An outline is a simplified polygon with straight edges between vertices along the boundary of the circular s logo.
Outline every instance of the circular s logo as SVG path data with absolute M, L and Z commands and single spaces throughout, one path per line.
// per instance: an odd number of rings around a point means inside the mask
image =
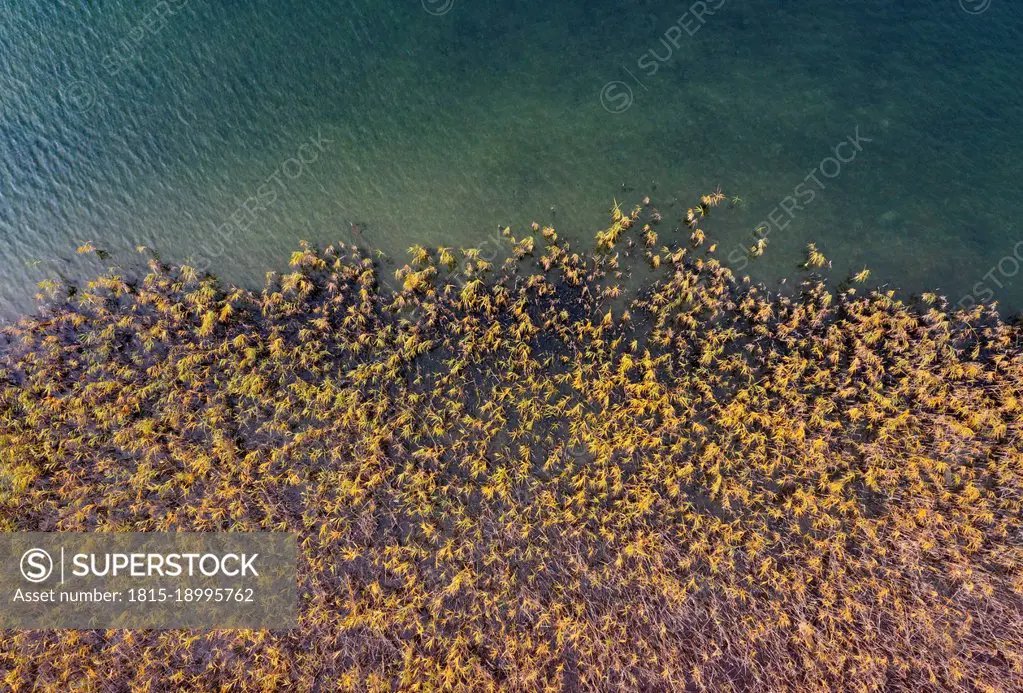
M 24 578 L 30 582 L 35 583 L 39 583 L 44 581 L 49 578 L 53 570 L 53 561 L 49 553 L 41 549 L 35 548 L 27 551 L 21 556 L 20 566 L 21 572 Z
M 73 110 L 81 112 L 85 112 L 91 109 L 96 102 L 96 91 L 93 85 L 83 80 L 76 80 L 65 84 L 59 90 L 67 106 Z
M 992 3 L 992 0 L 960 0 L 960 5 L 963 10 L 969 14 L 974 15 L 978 15 L 987 11 L 990 7 Z
M 604 85 L 600 93 L 600 101 L 605 110 L 613 114 L 618 114 L 627 110 L 633 104 L 633 93 L 631 87 L 626 83 L 619 81 L 611 81 Z
M 454 0 L 422 0 L 422 7 L 430 14 L 436 16 L 442 16 L 448 13 L 454 5 Z

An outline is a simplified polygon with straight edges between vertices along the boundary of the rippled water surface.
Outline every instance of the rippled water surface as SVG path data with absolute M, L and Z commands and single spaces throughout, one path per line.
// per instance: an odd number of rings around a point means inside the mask
M 1023 308 L 1023 276 L 1008 258 L 1022 237 L 1023 5 L 1005 0 L 875 1 L 867 3 L 707 0 L 716 11 L 699 19 L 683 4 L 639 0 L 476 3 L 459 0 L 379 2 L 165 0 L 161 2 L 19 0 L 0 6 L 0 315 L 29 311 L 35 283 L 48 276 L 85 277 L 103 264 L 131 262 L 137 244 L 155 248 L 166 261 L 205 264 L 227 280 L 256 287 L 267 269 L 281 269 L 301 238 L 312 242 L 355 241 L 399 256 L 409 244 L 475 245 L 501 223 L 554 222 L 563 236 L 590 238 L 613 200 L 633 203 L 648 193 L 666 216 L 665 235 L 678 225 L 678 207 L 716 186 L 742 200 L 715 225 L 722 256 L 751 243 L 751 230 L 765 219 L 777 219 L 766 254 L 744 270 L 770 283 L 793 271 L 808 240 L 830 257 L 835 278 L 868 265 L 875 281 L 913 292 L 936 288 L 956 302 L 966 292 L 988 293 L 1011 312 Z M 112 253 L 106 262 L 74 251 L 85 240 Z M 846 163 L 824 160 L 858 131 L 859 149 L 840 149 Z

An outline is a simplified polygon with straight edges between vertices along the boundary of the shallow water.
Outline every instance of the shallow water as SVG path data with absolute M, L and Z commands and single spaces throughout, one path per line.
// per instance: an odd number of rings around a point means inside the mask
M 678 225 L 678 208 L 718 185 L 744 200 L 713 225 L 721 256 L 752 242 L 751 231 L 816 171 L 823 187 L 804 208 L 773 215 L 788 226 L 771 231 L 767 253 L 745 270 L 768 283 L 793 272 L 809 240 L 832 259 L 835 279 L 868 265 L 874 281 L 911 292 L 938 289 L 954 302 L 973 290 L 998 300 L 1007 313 L 1023 309 L 1023 277 L 1008 258 L 1023 236 L 1020 185 L 1023 148 L 1023 6 L 1003 0 L 845 3 L 725 2 L 700 24 L 684 4 L 647 1 L 472 4 L 463 0 L 405 0 L 399 3 L 167 0 L 167 4 L 113 1 L 85 3 L 24 1 L 0 8 L 0 310 L 7 317 L 31 308 L 35 282 L 49 276 L 84 277 L 112 261 L 131 262 L 138 244 L 154 247 L 165 261 L 205 264 L 227 280 L 257 287 L 266 269 L 281 269 L 298 242 L 357 241 L 399 258 L 409 244 L 476 245 L 502 223 L 554 222 L 562 236 L 591 239 L 614 198 L 631 204 L 648 193 L 666 216 L 662 237 Z M 845 164 L 822 163 L 836 145 L 859 131 L 861 149 Z M 109 262 L 74 254 L 75 246 L 88 239 L 113 254 Z M 309 165 L 286 164 L 301 153 Z

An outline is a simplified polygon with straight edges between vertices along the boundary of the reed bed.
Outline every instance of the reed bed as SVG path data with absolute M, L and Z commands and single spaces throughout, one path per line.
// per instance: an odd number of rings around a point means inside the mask
M 262 292 L 221 286 L 215 278 L 153 260 L 143 278 L 112 271 L 77 289 L 44 282 L 40 312 L 7 329 L 0 365 L 0 531 L 279 531 L 299 534 L 299 628 L 293 631 L 0 631 L 0 679 L 5 690 L 100 691 L 563 691 L 1007 691 L 1023 689 L 1023 654 L 1020 432 L 1023 370 L 1019 331 L 986 306 L 958 313 L 936 294 L 905 302 L 889 291 L 864 289 L 865 272 L 835 287 L 811 272 L 785 297 L 737 276 L 717 260 L 703 222 L 725 198 L 715 191 L 684 212 L 675 231 L 649 203 L 614 210 L 591 250 L 576 252 L 548 226 L 508 235 L 509 260 L 491 264 L 473 250 L 416 248 L 389 291 L 377 260 L 351 246 L 301 247 L 287 274 L 269 276 Z M 809 247 L 807 273 L 825 265 L 820 249 Z

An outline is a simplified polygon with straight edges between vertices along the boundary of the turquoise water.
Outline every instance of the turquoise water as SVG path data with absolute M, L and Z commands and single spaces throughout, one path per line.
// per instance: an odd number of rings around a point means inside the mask
M 85 277 L 105 263 L 73 251 L 84 240 L 110 251 L 113 261 L 130 262 L 137 245 L 153 247 L 166 261 L 204 264 L 229 281 L 256 286 L 267 269 L 281 269 L 298 242 L 356 241 L 399 257 L 409 244 L 476 245 L 502 223 L 554 222 L 563 237 L 592 238 L 614 198 L 632 204 L 648 193 L 665 215 L 664 235 L 679 224 L 679 207 L 717 186 L 743 200 L 713 225 L 721 256 L 752 242 L 751 231 L 787 198 L 816 171 L 823 186 L 803 208 L 773 214 L 788 225 L 771 231 L 767 253 L 744 270 L 769 283 L 793 271 L 808 240 L 832 259 L 835 278 L 868 265 L 874 281 L 911 292 L 938 289 L 954 302 L 981 283 L 1008 313 L 1023 308 L 1023 279 L 1005 259 L 1022 238 L 1023 6 L 1005 0 L 919 2 L 819 3 L 707 0 L 716 11 L 696 19 L 689 5 L 647 1 L 470 3 L 464 0 L 405 0 L 398 3 L 171 0 L 151 3 L 22 1 L 0 7 L 0 315 L 31 310 L 35 282 L 50 276 Z M 853 158 L 838 167 L 822 161 L 856 131 L 862 138 Z

